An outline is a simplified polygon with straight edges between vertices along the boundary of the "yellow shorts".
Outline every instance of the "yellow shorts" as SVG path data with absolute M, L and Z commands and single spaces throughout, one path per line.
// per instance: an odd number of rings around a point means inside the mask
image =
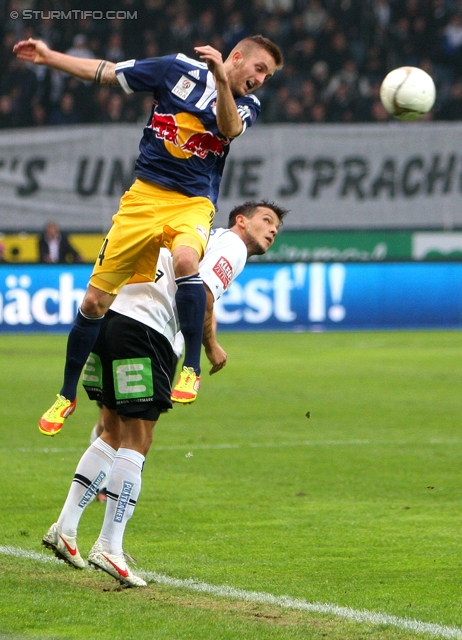
M 134 282 L 153 281 L 155 277 L 156 267 L 160 247 L 165 246 L 171 250 L 179 246 L 188 246 L 194 248 L 202 259 L 213 222 L 215 211 L 212 203 L 205 197 L 190 197 L 145 180 L 137 179 L 130 189 L 122 196 L 118 213 L 113 218 L 113 224 L 104 241 L 90 279 L 90 285 L 115 296 L 123 285 L 130 280 Z

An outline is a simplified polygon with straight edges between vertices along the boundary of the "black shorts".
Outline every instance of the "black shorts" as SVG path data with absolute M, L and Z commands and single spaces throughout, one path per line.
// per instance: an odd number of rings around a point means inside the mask
M 83 385 L 90 399 L 102 402 L 108 409 L 117 410 L 117 414 L 148 420 L 156 421 L 161 413 L 171 408 L 171 376 L 176 364 L 176 358 L 170 343 L 164 336 L 144 324 L 109 309 L 103 322 L 98 339 L 86 363 L 83 375 Z

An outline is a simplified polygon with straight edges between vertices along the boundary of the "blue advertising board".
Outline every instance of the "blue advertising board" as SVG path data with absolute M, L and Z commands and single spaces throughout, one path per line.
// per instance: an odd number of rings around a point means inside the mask
M 249 264 L 215 306 L 219 330 L 299 330 L 434 328 L 462 328 L 462 263 L 339 263 Z M 84 294 L 91 271 L 88 265 L 65 266 L 17 265 L 0 265 L 0 332 L 67 332 Z

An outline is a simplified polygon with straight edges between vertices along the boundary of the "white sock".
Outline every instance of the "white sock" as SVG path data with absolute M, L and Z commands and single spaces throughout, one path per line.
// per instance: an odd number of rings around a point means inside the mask
M 107 499 L 105 515 L 102 529 L 98 539 L 107 553 L 123 555 L 123 540 L 126 524 L 133 514 L 141 488 L 141 474 L 145 458 L 142 454 L 130 449 L 120 448 L 117 452 L 108 480 L 107 489 Z
M 57 522 L 65 535 L 76 536 L 78 524 L 84 509 L 95 497 L 101 484 L 109 474 L 117 452 L 98 437 L 89 447 L 83 455 L 79 462 L 66 500 L 61 513 Z

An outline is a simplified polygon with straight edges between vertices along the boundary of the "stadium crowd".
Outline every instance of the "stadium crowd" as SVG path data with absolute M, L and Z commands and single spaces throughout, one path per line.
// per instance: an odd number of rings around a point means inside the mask
M 115 88 L 82 82 L 59 72 L 21 62 L 11 52 L 16 41 L 31 37 L 43 39 L 50 47 L 78 56 L 100 58 L 116 62 L 127 59 L 151 57 L 178 52 L 195 57 L 193 46 L 208 43 L 226 54 L 244 36 L 260 33 L 275 41 L 284 51 L 285 65 L 272 82 L 256 92 L 263 105 L 261 120 L 265 122 L 307 123 L 342 122 L 381 122 L 389 119 L 379 100 L 380 83 L 390 69 L 404 65 L 419 66 L 431 74 L 437 87 L 437 103 L 426 119 L 459 120 L 462 109 L 462 0 L 220 0 L 139 0 L 99 1 L 96 9 L 83 0 L 11 0 L 5 3 L 6 15 L 1 25 L 0 128 L 90 123 L 146 122 L 152 106 L 151 95 L 127 94 Z

